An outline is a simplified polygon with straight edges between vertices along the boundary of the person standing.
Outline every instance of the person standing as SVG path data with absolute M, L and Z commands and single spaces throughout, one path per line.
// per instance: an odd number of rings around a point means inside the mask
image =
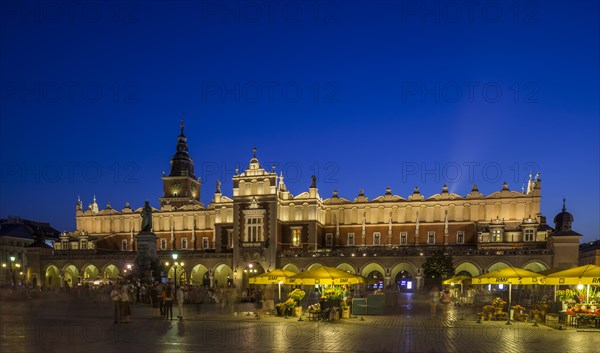
M 441 297 L 441 301 L 443 306 L 444 311 L 443 309 L 444 314 L 446 314 L 448 313 L 448 309 L 451 302 L 451 298 L 450 294 L 448 290 L 445 290 L 442 295 Z
M 169 285 L 163 293 L 164 308 L 165 312 L 165 318 L 167 319 L 171 319 L 172 321 L 172 309 L 174 297 L 173 296 L 173 290 L 171 286 Z
M 114 322 L 114 323 L 118 323 L 121 319 L 121 300 L 120 289 L 119 287 L 116 283 L 110 293 L 110 296 L 113 304 Z
M 435 315 L 440 296 L 439 290 L 435 287 L 434 286 L 431 290 L 430 295 L 430 311 L 431 315 Z
M 165 306 L 166 290 L 166 286 L 163 284 L 162 284 L 158 286 L 159 295 L 160 311 L 161 317 L 164 317 L 165 315 Z
M 123 322 L 127 323 L 131 322 L 131 315 L 130 300 L 131 296 L 130 291 L 130 286 L 128 285 L 124 285 L 123 287 L 122 285 L 121 296 L 121 301 Z
M 158 284 L 154 284 L 154 286 L 150 288 L 149 288 L 151 304 L 153 309 L 152 313 L 152 317 L 159 317 L 160 315 L 159 311 L 159 307 L 162 307 L 160 298 L 160 290 L 158 286 Z
M 183 307 L 185 298 L 184 297 L 184 293 L 181 286 L 179 286 L 177 287 L 176 296 L 178 311 L 178 319 L 183 319 Z

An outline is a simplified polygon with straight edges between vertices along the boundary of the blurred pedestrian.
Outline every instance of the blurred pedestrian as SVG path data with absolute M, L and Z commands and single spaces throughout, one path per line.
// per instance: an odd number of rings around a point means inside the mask
M 173 314 L 172 310 L 174 297 L 173 292 L 173 288 L 169 285 L 163 293 L 163 298 L 162 298 L 164 303 L 165 317 L 167 319 L 173 319 Z
M 122 314 L 123 322 L 127 323 L 131 322 L 131 315 L 130 298 L 131 300 L 130 286 L 125 284 L 122 288 L 121 293 L 121 298 Z
M 443 306 L 443 313 L 446 314 L 448 313 L 448 309 L 451 302 L 451 298 L 450 293 L 448 290 L 444 290 L 441 297 L 441 302 Z
M 433 287 L 429 295 L 430 301 L 430 311 L 431 315 L 435 315 L 436 313 L 437 306 L 440 299 L 440 294 L 438 288 L 434 287 Z
M 184 297 L 184 293 L 181 286 L 179 286 L 177 287 L 176 296 L 178 312 L 178 319 L 183 319 L 183 307 L 185 298 Z
M 114 323 L 118 323 L 121 319 L 121 298 L 120 289 L 119 287 L 116 283 L 110 293 L 110 297 L 112 301 L 113 305 L 114 321 Z

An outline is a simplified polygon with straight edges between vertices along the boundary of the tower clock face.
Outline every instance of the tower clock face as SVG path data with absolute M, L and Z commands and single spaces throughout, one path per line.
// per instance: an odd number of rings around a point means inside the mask
M 178 182 L 174 182 L 176 183 L 171 184 L 170 188 L 173 193 L 175 193 L 179 192 L 180 188 L 181 188 L 181 184 Z

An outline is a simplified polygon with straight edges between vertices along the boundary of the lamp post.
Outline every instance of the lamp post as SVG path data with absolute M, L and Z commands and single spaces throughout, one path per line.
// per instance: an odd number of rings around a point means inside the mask
M 10 256 L 10 260 L 11 262 L 10 267 L 10 271 L 11 283 L 14 288 L 15 285 L 14 266 L 15 258 L 16 260 L 15 256 Z
M 177 269 L 178 263 L 176 261 L 178 257 L 178 254 L 173 252 L 172 257 L 174 261 L 174 285 L 177 286 Z
M 6 263 L 2 263 L 2 280 L 4 285 L 5 281 L 7 282 L 7 273 L 6 271 L 7 265 Z

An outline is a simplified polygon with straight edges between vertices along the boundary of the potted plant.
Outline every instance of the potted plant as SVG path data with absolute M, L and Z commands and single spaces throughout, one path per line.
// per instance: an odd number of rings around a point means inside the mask
M 294 307 L 294 315 L 298 317 L 302 315 L 302 308 L 299 304 L 301 300 L 305 297 L 305 291 L 304 291 L 300 289 L 294 289 L 292 292 L 288 293 L 288 297 L 293 300 L 295 304 Z
M 287 303 L 284 302 L 276 304 L 276 308 L 277 316 L 285 316 L 286 312 L 286 304 Z
M 511 307 L 512 314 L 511 312 L 511 319 L 514 319 L 518 321 L 522 321 L 521 318 L 526 308 L 518 304 Z
M 485 315 L 487 320 L 490 321 L 495 310 L 495 308 L 491 305 L 488 304 L 483 307 L 483 312 Z
M 564 289 L 566 290 L 557 290 L 556 295 L 560 300 L 562 303 L 562 311 L 566 311 L 569 308 L 568 303 L 570 303 L 574 299 L 576 294 L 574 290 L 568 289 Z
M 284 302 L 285 308 L 285 316 L 291 316 L 294 314 L 294 310 L 297 304 L 296 303 L 294 299 L 290 298 L 289 298 Z
M 342 318 L 345 319 L 349 319 L 350 317 L 350 310 L 348 305 L 343 301 L 341 303 Z

